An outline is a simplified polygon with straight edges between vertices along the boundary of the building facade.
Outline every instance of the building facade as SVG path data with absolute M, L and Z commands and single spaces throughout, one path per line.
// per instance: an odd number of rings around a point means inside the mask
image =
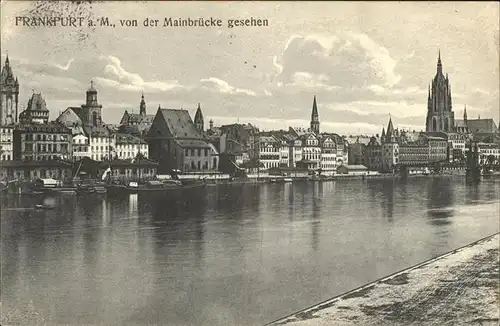
M 263 166 L 264 169 L 279 168 L 281 160 L 280 158 L 281 148 L 281 143 L 275 136 L 271 135 L 261 135 L 259 138 L 259 161 Z
M 336 171 L 337 165 L 337 144 L 335 140 L 330 136 L 326 135 L 320 139 L 321 147 L 321 154 L 320 167 L 322 171 Z
M 496 165 L 500 164 L 500 144 L 496 143 L 484 143 L 480 142 L 478 143 L 477 143 L 479 155 L 478 157 L 479 161 L 478 163 L 482 164 L 483 165 L 491 165 L 496 164 Z
M 18 113 L 19 91 L 19 83 L 17 77 L 14 76 L 9 60 L 8 56 L 7 56 L 3 67 L 1 72 L 0 79 L 0 125 L 9 125 L 14 124 L 18 122 Z
M 79 161 L 86 157 L 90 159 L 91 155 L 89 139 L 85 134 L 86 133 L 82 132 L 81 133 L 73 134 L 72 136 L 73 161 Z
M 13 140 L 14 126 L 12 125 L 0 125 L 0 161 L 6 161 L 13 160 Z
M 382 143 L 381 139 L 378 134 L 375 136 L 371 137 L 368 143 L 365 148 L 365 164 L 369 171 L 382 171 Z
M 151 127 L 146 137 L 149 147 L 149 158 L 159 163 L 158 170 L 161 174 L 170 173 L 173 168 L 184 172 L 199 172 L 216 170 L 218 166 L 218 154 L 215 148 L 209 141 L 208 137 L 200 132 L 191 118 L 188 111 L 184 110 L 166 109 L 159 108 L 156 114 Z
M 144 158 L 148 158 L 149 153 L 148 146 L 146 141 L 138 137 L 132 135 L 119 133 L 114 135 L 116 144 L 115 154 L 116 152 L 115 158 L 122 159 L 134 159 L 140 153 Z
M 111 176 L 116 179 L 125 179 L 129 181 L 139 181 L 144 180 L 153 179 L 157 174 L 158 163 L 149 160 L 144 158 L 139 159 L 135 160 L 114 159 L 109 162 L 102 162 L 99 166 L 102 173 L 111 166 Z
M 397 165 L 400 163 L 399 158 L 399 144 L 397 138 L 396 132 L 393 126 L 392 119 L 390 119 L 388 125 L 387 130 L 385 134 L 385 138 L 382 139 L 382 147 L 381 151 L 382 157 L 381 161 L 382 165 L 382 171 L 387 173 L 395 171 Z
M 13 152 L 14 160 L 28 161 L 65 160 L 72 160 L 72 134 L 70 129 L 59 123 L 54 122 L 43 124 L 35 124 L 21 125 L 15 128 L 13 135 Z
M 97 161 L 108 161 L 116 156 L 116 145 L 115 138 L 107 126 L 103 125 L 97 126 L 90 125 L 84 126 L 85 133 L 89 140 L 90 150 L 90 159 Z
M 72 180 L 72 172 L 73 166 L 71 162 L 58 160 L 40 161 L 26 161 L 12 160 L 4 162 L 0 165 L 0 180 L 6 181 L 15 180 L 33 180 L 37 178 L 52 178 L 58 180 Z
M 302 141 L 302 160 L 296 163 L 297 168 L 306 168 L 310 170 L 316 170 L 321 168 L 321 158 L 322 150 L 319 137 L 315 134 L 311 132 L 300 136 L 300 140 Z

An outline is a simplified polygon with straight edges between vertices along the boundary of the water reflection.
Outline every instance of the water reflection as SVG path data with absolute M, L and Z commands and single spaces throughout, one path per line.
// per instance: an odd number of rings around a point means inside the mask
M 427 211 L 430 218 L 430 223 L 434 225 L 444 225 L 452 223 L 451 217 L 454 215 L 454 210 L 452 206 L 454 199 L 454 195 L 452 187 L 452 178 L 433 178 L 428 182 L 427 197 Z
M 312 248 L 314 251 L 318 251 L 319 239 L 319 229 L 321 225 L 320 214 L 321 216 L 321 211 L 323 196 L 323 183 L 315 182 L 313 189 L 313 197 L 311 217 L 312 220 L 311 225 L 311 230 Z
M 382 196 L 381 200 L 381 204 L 384 210 L 384 214 L 389 222 L 393 222 L 394 209 L 395 197 L 395 191 L 396 183 L 395 179 L 391 179 L 392 183 L 388 183 L 383 187 L 381 192 Z

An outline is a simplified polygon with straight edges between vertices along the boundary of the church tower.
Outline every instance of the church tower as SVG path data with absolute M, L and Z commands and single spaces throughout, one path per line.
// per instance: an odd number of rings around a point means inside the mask
M 140 108 L 140 115 L 142 116 L 146 115 L 146 105 L 144 97 L 144 95 L 143 93 L 141 97 Z
M 313 103 L 311 118 L 310 127 L 311 131 L 315 133 L 315 134 L 319 134 L 320 132 L 320 125 L 318 111 L 317 107 L 316 96 L 314 96 Z
M 91 87 L 87 90 L 86 95 L 86 103 L 82 107 L 82 114 L 84 122 L 87 125 L 98 126 L 102 125 L 102 118 L 101 113 L 102 105 L 99 105 L 97 98 L 97 90 L 94 88 L 93 81 L 91 81 Z
M 394 172 L 396 167 L 399 162 L 399 145 L 395 129 L 392 122 L 392 118 L 390 118 L 385 135 L 385 137 L 382 137 L 383 141 L 382 146 L 382 170 L 385 172 Z
M 448 75 L 444 76 L 443 72 L 440 51 L 438 55 L 437 69 L 435 77 L 432 81 L 428 91 L 428 95 L 426 127 L 426 132 L 449 132 L 453 131 L 455 124 L 454 117 L 454 113 L 452 110 L 451 87 L 449 81 Z
M 204 122 L 203 115 L 201 110 L 200 103 L 198 103 L 198 107 L 195 114 L 194 123 L 197 129 L 202 132 L 204 131 Z
M 19 85 L 17 77 L 15 78 L 7 55 L 4 65 L 1 72 L 0 81 L 0 125 L 6 125 L 13 124 L 18 122 L 18 112 L 19 90 Z

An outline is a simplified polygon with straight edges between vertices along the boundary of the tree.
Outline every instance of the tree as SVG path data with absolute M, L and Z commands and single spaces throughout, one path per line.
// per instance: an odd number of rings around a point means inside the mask
M 136 162 L 137 160 L 141 160 L 145 159 L 145 156 L 141 153 L 139 151 L 135 157 Z
M 496 158 L 494 155 L 490 154 L 490 156 L 489 154 L 487 158 L 486 162 L 487 160 L 487 165 L 491 167 L 491 166 L 495 164 Z
M 436 173 L 440 173 L 441 171 L 441 163 L 439 162 L 435 162 L 433 165 L 433 171 Z

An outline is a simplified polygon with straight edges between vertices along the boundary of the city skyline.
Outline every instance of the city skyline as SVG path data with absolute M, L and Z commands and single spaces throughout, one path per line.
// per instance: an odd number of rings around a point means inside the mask
M 199 101 L 207 122 L 212 118 L 216 125 L 240 122 L 254 124 L 263 129 L 285 129 L 289 126 L 308 127 L 313 96 L 317 96 L 321 130 L 343 134 L 378 133 L 391 116 L 396 126 L 418 130 L 425 129 L 428 84 L 435 75 L 438 53 L 440 49 L 444 72 L 449 74 L 455 116 L 460 118 L 466 104 L 469 118 L 492 118 L 498 122 L 499 85 L 498 48 L 498 3 L 463 4 L 459 3 L 433 4 L 411 3 L 354 4 L 340 3 L 303 4 L 279 3 L 237 4 L 171 4 L 160 11 L 157 4 L 145 3 L 114 4 L 110 3 L 84 4 L 78 9 L 86 15 L 97 17 L 105 15 L 116 22 L 119 18 L 137 19 L 140 25 L 145 17 L 216 17 L 227 19 L 240 16 L 244 10 L 252 17 L 269 19 L 269 27 L 153 29 L 144 27 L 84 30 L 14 27 L 13 17 L 27 13 L 33 4 L 5 2 L 2 6 L 2 64 L 7 52 L 15 76 L 19 77 L 20 89 L 19 111 L 24 109 L 33 90 L 43 94 L 53 119 L 67 107 L 84 104 L 86 90 L 93 79 L 99 94 L 99 101 L 103 106 L 103 120 L 112 124 L 117 123 L 125 110 L 138 112 L 141 93 L 145 94 L 148 114 L 155 114 L 158 107 L 189 110 L 192 116 Z M 62 13 L 73 13 L 77 5 L 52 4 L 50 9 Z M 370 15 L 380 6 L 384 7 L 374 20 Z

